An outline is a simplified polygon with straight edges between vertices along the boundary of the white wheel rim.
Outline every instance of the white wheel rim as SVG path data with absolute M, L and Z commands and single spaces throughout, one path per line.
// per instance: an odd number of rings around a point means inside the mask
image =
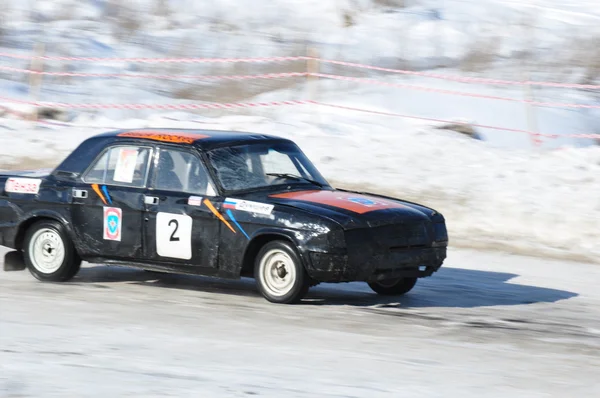
M 55 272 L 59 269 L 63 262 L 65 257 L 65 252 L 64 243 L 57 231 L 47 228 L 42 228 L 34 233 L 30 241 L 28 249 L 31 262 L 35 269 L 40 272 L 46 274 L 50 274 Z
M 296 281 L 296 270 L 292 259 L 287 253 L 279 249 L 272 249 L 263 256 L 260 263 L 260 274 L 264 286 L 270 294 L 278 297 L 283 296 L 291 291 Z

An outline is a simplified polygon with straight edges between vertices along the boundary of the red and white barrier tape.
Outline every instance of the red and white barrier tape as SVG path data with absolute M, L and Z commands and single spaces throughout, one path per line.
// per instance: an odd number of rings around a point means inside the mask
M 380 67 L 349 62 L 323 59 L 317 59 L 319 62 L 345 66 L 362 69 L 374 70 L 384 72 L 425 77 L 437 79 L 466 83 L 475 83 L 495 85 L 525 85 L 544 86 L 562 88 L 597 89 L 600 89 L 600 85 L 561 83 L 534 81 L 520 81 L 496 79 L 455 76 L 443 74 L 396 69 Z
M 600 85 L 533 81 L 529 80 L 525 81 L 457 76 L 433 73 L 381 67 L 357 63 L 304 56 L 269 57 L 249 58 L 145 58 L 93 57 L 40 56 L 22 55 L 0 52 L 0 57 L 28 60 L 37 59 L 52 61 L 104 62 L 158 63 L 246 63 L 279 62 L 314 60 L 322 63 L 338 65 L 361 69 L 416 76 L 466 83 L 474 83 L 494 85 L 526 85 L 562 88 L 589 89 L 595 90 L 600 89 Z
M 63 109 L 113 109 L 146 110 L 184 110 L 207 109 L 222 109 L 245 108 L 270 107 L 279 106 L 300 105 L 313 103 L 313 101 L 301 100 L 261 102 L 251 103 L 208 103 L 200 104 L 196 103 L 170 104 L 79 104 L 48 102 L 39 102 L 13 99 L 5 97 L 0 97 L 1 101 L 25 104 L 37 107 L 43 107 Z
M 143 63 L 230 63 L 234 62 L 249 63 L 276 62 L 280 62 L 304 60 L 310 59 L 310 57 L 302 56 L 265 57 L 253 58 L 146 58 L 142 57 L 138 58 L 129 58 L 109 57 L 105 58 L 97 57 L 77 57 L 55 56 L 41 56 L 21 55 L 3 52 L 0 52 L 0 57 L 16 59 L 32 60 L 35 59 L 50 61 L 68 61 L 91 62 L 120 62 Z
M 184 79 L 192 79 L 208 81 L 233 80 L 271 79 L 312 76 L 336 80 L 348 81 L 390 87 L 461 96 L 530 104 L 536 106 L 589 109 L 600 109 L 600 105 L 593 105 L 536 101 L 506 97 L 488 95 L 435 88 L 406 84 L 379 81 L 374 79 L 343 76 L 319 73 L 299 72 L 277 73 L 250 75 L 164 75 L 143 74 L 139 75 L 134 74 L 112 73 L 83 73 L 61 72 L 42 72 L 3 66 L 0 66 L 0 70 L 6 70 L 15 72 L 39 75 L 74 77 L 128 78 Z
M 294 77 L 304 77 L 309 74 L 306 72 L 296 72 L 274 73 L 251 75 L 172 75 L 150 74 L 107 73 L 94 73 L 58 72 L 36 71 L 28 69 L 23 69 L 4 66 L 0 66 L 0 70 L 26 74 L 51 76 L 66 77 L 88 77 L 111 78 L 137 78 L 160 79 L 185 79 L 208 80 L 239 80 L 262 79 L 270 79 Z

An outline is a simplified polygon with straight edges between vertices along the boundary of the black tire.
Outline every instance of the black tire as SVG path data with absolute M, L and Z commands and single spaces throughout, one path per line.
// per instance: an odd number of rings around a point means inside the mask
M 265 299 L 273 303 L 285 304 L 298 303 L 307 293 L 310 286 L 310 279 L 303 265 L 297 252 L 291 243 L 281 240 L 277 240 L 266 243 L 260 250 L 255 259 L 254 275 L 258 289 Z M 278 292 L 276 283 L 280 281 L 286 286 Z M 277 267 L 277 261 L 282 261 L 281 265 Z M 285 277 L 291 277 L 286 282 Z
M 43 220 L 35 223 L 29 227 L 25 234 L 23 245 L 23 249 L 24 259 L 26 266 L 32 275 L 39 280 L 51 282 L 64 282 L 73 278 L 80 269 L 81 261 L 63 225 L 57 221 L 49 220 Z M 61 262 L 59 258 L 54 257 L 55 261 L 49 265 L 44 259 L 51 261 L 52 254 L 54 249 L 54 256 L 60 255 L 60 247 L 61 243 L 64 254 Z M 35 254 L 34 245 L 42 245 L 41 253 Z M 53 243 L 56 247 L 52 248 Z
M 416 284 L 418 278 L 399 278 L 394 280 L 390 280 L 378 282 L 369 282 L 368 284 L 371 289 L 377 293 L 381 295 L 392 296 L 402 295 L 409 292 Z

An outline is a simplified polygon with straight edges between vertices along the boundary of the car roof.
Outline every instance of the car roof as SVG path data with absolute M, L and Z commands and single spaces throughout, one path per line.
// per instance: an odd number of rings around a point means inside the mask
M 215 148 L 256 143 L 274 144 L 283 143 L 295 143 L 291 140 L 271 135 L 239 131 L 230 131 L 195 129 L 149 128 L 139 128 L 137 129 L 124 129 L 111 131 L 95 135 L 86 139 L 54 169 L 53 174 L 64 173 L 81 173 L 89 166 L 89 162 L 96 158 L 107 146 L 116 143 L 146 142 L 165 143 L 182 146 L 192 146 L 201 151 L 207 151 Z
M 136 139 L 159 142 L 164 142 L 185 145 L 192 145 L 203 151 L 210 150 L 219 147 L 245 144 L 249 144 L 257 142 L 293 142 L 284 138 L 271 135 L 241 131 L 190 129 L 154 128 L 140 128 L 138 129 L 127 129 L 112 131 L 97 135 L 96 137 L 114 137 L 115 140 L 124 139 Z

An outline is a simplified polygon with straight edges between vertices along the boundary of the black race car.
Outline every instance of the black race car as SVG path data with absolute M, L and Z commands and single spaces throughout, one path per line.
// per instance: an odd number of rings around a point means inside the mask
M 445 219 L 439 212 L 421 205 L 378 195 L 332 188 L 294 142 L 278 137 L 252 133 L 194 130 L 143 129 L 108 132 L 84 140 L 55 170 L 0 173 L 0 244 L 13 249 L 5 255 L 4 270 L 29 270 L 39 281 L 68 281 L 77 274 L 82 261 L 142 268 L 151 271 L 197 274 L 227 278 L 254 277 L 261 293 L 271 302 L 290 303 L 299 301 L 311 286 L 323 282 L 366 281 L 375 292 L 386 295 L 400 295 L 411 290 L 419 277 L 428 277 L 440 268 L 445 258 L 448 241 Z

